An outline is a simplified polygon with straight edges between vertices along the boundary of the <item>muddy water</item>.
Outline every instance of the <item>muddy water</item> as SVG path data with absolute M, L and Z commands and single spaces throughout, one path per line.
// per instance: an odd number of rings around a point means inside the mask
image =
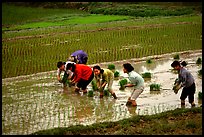
M 99 99 L 99 92 L 94 92 L 94 97 L 88 97 L 88 95 L 83 93 L 75 94 L 72 88 L 63 88 L 61 84 L 56 79 L 56 71 L 34 74 L 29 76 L 25 76 L 3 79 L 2 84 L 2 134 L 29 134 L 39 130 L 48 129 L 56 127 L 66 127 L 72 125 L 81 124 L 85 125 L 107 121 L 116 121 L 136 115 L 149 115 L 166 111 L 178 108 L 180 108 L 180 98 L 181 90 L 177 95 L 171 90 L 175 79 L 177 78 L 177 74 L 171 71 L 171 64 L 173 60 L 172 54 L 167 54 L 164 56 L 154 56 L 153 63 L 147 65 L 145 58 L 139 60 L 135 59 L 105 63 L 100 64 L 102 68 L 107 68 L 108 64 L 115 64 L 116 68 L 120 73 L 120 77 L 114 81 L 113 88 L 119 99 L 114 99 L 110 96 Z M 134 67 L 136 72 L 140 73 L 148 72 L 152 73 L 152 79 L 145 79 L 145 89 L 137 100 L 138 106 L 135 108 L 126 106 L 125 104 L 133 89 L 128 87 L 124 90 L 119 90 L 119 80 L 128 76 L 122 72 L 122 64 L 129 61 Z M 180 55 L 181 60 L 185 60 L 189 63 L 187 69 L 191 71 L 195 79 L 196 87 L 195 100 L 196 106 L 200 106 L 202 104 L 198 99 L 198 92 L 202 92 L 202 77 L 199 77 L 197 73 L 202 67 L 201 65 L 196 65 L 195 63 L 198 57 L 202 57 L 202 51 L 195 51 L 193 52 L 189 52 Z M 157 92 L 150 92 L 149 85 L 153 83 L 160 84 L 162 89 Z M 186 98 L 186 108 L 191 107 Z M 92 89 L 91 85 L 89 85 L 88 89 Z

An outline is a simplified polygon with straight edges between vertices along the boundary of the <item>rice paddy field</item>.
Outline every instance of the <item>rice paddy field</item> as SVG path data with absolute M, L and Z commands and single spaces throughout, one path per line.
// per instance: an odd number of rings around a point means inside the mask
M 151 70 L 155 77 L 150 82 L 146 81 L 146 89 L 144 93 L 138 101 L 142 103 L 134 110 L 130 110 L 124 105 L 132 89 L 124 91 L 119 91 L 118 78 L 114 82 L 114 88 L 119 96 L 119 100 L 115 100 L 110 97 L 106 97 L 102 100 L 98 98 L 98 93 L 95 91 L 95 96 L 91 98 L 84 94 L 77 95 L 69 88 L 65 90 L 56 78 L 57 62 L 66 60 L 70 54 L 76 50 L 81 49 L 85 51 L 88 55 L 88 65 L 93 66 L 93 64 L 101 64 L 104 68 L 109 63 L 115 64 L 120 73 L 122 73 L 121 67 L 123 62 L 131 62 L 136 68 L 138 63 L 130 60 L 140 59 L 146 57 L 145 59 L 151 58 L 165 54 L 174 54 L 188 51 L 192 51 L 186 56 L 181 58 L 192 63 L 189 67 L 196 79 L 198 89 L 197 92 L 202 92 L 202 77 L 197 77 L 197 71 L 203 67 L 195 64 L 197 58 L 202 56 L 202 15 L 193 15 L 174 17 L 159 17 L 135 18 L 124 16 L 88 15 L 90 14 L 80 12 L 72 18 L 67 19 L 72 15 L 67 16 L 68 10 L 64 14 L 55 15 L 57 20 L 53 21 L 54 16 L 39 17 L 36 22 L 32 21 L 24 21 L 20 23 L 5 25 L 9 23 L 3 21 L 2 34 L 2 134 L 6 135 L 11 134 L 15 135 L 22 134 L 30 134 L 39 130 L 57 127 L 64 127 L 79 124 L 89 124 L 107 121 L 121 120 L 135 114 L 140 115 L 159 113 L 171 109 L 179 108 L 179 95 L 174 95 L 170 89 L 172 85 L 165 85 L 173 82 L 177 75 L 169 71 L 172 60 L 172 56 L 167 56 L 165 61 L 155 60 L 152 63 L 154 67 L 159 66 L 161 67 Z M 149 83 L 162 83 L 163 87 L 169 90 L 163 90 L 158 94 L 149 94 Z M 149 70 L 144 61 L 137 70 L 141 73 Z M 84 22 L 76 21 L 79 15 Z M 161 102 L 153 103 L 161 97 Z M 144 103 L 145 100 L 150 101 L 149 105 Z M 196 93 L 196 104 L 199 104 Z M 98 20 L 93 24 L 92 19 Z M 8 20 L 9 16 L 5 19 L 3 15 L 3 20 Z M 163 66 L 167 71 L 161 70 Z M 63 23 L 61 21 L 62 17 L 64 17 Z M 167 82 L 164 78 L 168 77 Z M 84 20 L 92 20 L 88 22 Z M 73 14 L 73 11 L 68 12 Z

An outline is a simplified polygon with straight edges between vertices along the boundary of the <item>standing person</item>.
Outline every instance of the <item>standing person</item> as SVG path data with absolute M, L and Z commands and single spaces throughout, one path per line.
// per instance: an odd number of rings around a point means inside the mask
M 63 86 L 66 87 L 66 81 L 71 79 L 73 75 L 73 72 L 72 72 L 68 70 L 66 70 L 66 67 L 68 63 L 71 63 L 76 64 L 74 62 L 70 62 L 70 61 L 65 62 L 59 61 L 57 64 L 57 69 L 58 67 L 57 72 L 57 80 L 61 83 L 63 83 Z M 63 77 L 61 80 L 60 75 L 63 71 L 64 73 Z
M 116 95 L 112 88 L 112 86 L 114 78 L 114 74 L 111 70 L 107 69 L 105 69 L 99 68 L 101 67 L 97 65 L 93 67 L 94 75 L 95 73 L 95 77 L 97 84 L 98 89 L 99 87 L 100 97 L 101 98 L 103 98 L 103 92 L 106 85 L 107 83 L 108 85 L 108 89 L 111 94 L 114 98 L 115 99 L 117 99 Z
M 67 59 L 70 61 L 72 61 L 78 64 L 86 64 L 88 60 L 88 56 L 87 53 L 86 53 L 82 50 L 78 50 L 74 52 L 73 52 L 69 58 Z
M 174 61 L 171 65 L 174 69 L 178 71 L 178 77 L 177 84 L 174 85 L 178 85 L 181 84 L 180 88 L 184 87 L 183 88 L 180 98 L 181 100 L 181 107 L 184 107 L 185 105 L 185 100 L 187 97 L 188 95 L 188 100 L 192 107 L 196 106 L 195 105 L 194 100 L 194 95 L 196 90 L 195 81 L 193 75 L 186 69 L 182 66 L 181 65 L 179 61 Z
M 75 92 L 79 92 L 81 87 L 81 90 L 82 88 L 83 93 L 87 93 L 87 87 L 89 83 L 93 80 L 94 76 L 94 74 L 91 68 L 91 67 L 88 66 L 83 64 L 78 64 L 68 63 L 67 65 L 67 69 L 72 71 L 74 74 L 74 76 L 71 82 L 73 84 L 77 84 L 76 87 Z
M 128 99 L 127 103 L 125 104 L 128 105 L 137 106 L 136 100 L 141 93 L 143 92 L 144 88 L 144 80 L 141 75 L 139 75 L 136 71 L 135 73 L 134 68 L 130 63 L 126 63 L 124 64 L 123 65 L 123 72 L 128 74 L 128 77 L 131 82 L 131 83 L 125 85 L 125 87 L 134 87 L 134 89 L 131 94 L 131 95 Z

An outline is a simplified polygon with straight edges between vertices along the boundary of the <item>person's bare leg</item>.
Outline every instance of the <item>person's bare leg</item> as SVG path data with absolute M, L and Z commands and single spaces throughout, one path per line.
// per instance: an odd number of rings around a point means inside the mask
M 83 93 L 87 93 L 87 89 L 83 90 L 82 89 Z
M 181 100 L 181 108 L 185 108 L 185 100 Z
M 115 93 L 112 89 L 109 89 L 109 91 L 114 98 L 115 99 L 117 99 L 117 97 Z
M 130 99 L 132 97 L 129 97 L 127 102 L 126 105 L 127 106 L 131 105 L 132 103 Z
M 132 104 L 132 106 L 137 106 L 136 100 L 131 100 Z
M 78 93 L 79 93 L 80 89 L 79 87 L 75 87 L 75 92 Z
M 195 107 L 195 105 L 194 101 L 191 103 L 191 107 Z

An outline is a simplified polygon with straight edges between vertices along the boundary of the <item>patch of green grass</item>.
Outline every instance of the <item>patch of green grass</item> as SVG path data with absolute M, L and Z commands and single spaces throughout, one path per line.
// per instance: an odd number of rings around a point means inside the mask
M 181 108 L 164 112 L 158 114 L 152 115 L 139 116 L 135 116 L 115 122 L 109 122 L 95 123 L 91 125 L 86 126 L 80 125 L 73 126 L 62 128 L 56 128 L 38 131 L 39 132 L 32 133 L 32 135 L 87 135 L 94 135 L 92 134 L 101 135 L 105 135 L 103 134 L 112 135 L 124 134 L 127 135 L 134 135 L 156 135 L 154 134 L 162 135 L 181 134 L 179 135 L 191 134 L 202 135 L 202 108 L 200 107 L 196 107 L 194 108 L 189 108 L 181 109 Z M 146 128 L 143 127 L 145 126 Z

